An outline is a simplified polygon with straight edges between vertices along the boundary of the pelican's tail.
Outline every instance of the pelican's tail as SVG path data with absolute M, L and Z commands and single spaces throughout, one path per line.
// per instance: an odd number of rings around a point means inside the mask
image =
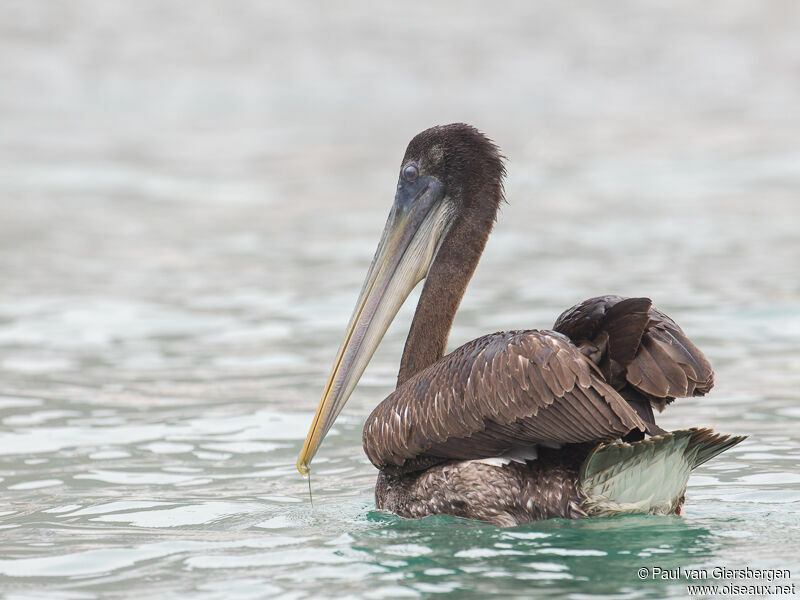
M 718 434 L 707 428 L 693 428 L 666 433 L 630 444 L 622 442 L 599 445 L 587 458 L 580 469 L 579 486 L 585 497 L 581 508 L 591 517 L 611 516 L 616 514 L 637 513 L 666 515 L 679 513 L 684 500 L 684 495 L 689 476 L 693 469 L 744 440 L 747 436 L 733 436 Z

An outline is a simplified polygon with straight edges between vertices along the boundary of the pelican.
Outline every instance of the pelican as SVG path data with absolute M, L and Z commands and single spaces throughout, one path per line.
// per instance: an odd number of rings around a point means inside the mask
M 445 355 L 449 333 L 457 310 L 482 253 L 504 198 L 504 159 L 495 144 L 474 127 L 459 123 L 426 129 L 411 140 L 402 160 L 394 202 L 296 466 L 305 475 L 322 441 L 349 398 L 399 308 L 419 281 L 425 280 L 401 358 L 396 388 L 367 418 L 363 431 L 363 450 L 379 471 L 375 494 L 376 507 L 411 519 L 440 513 L 508 527 L 547 518 L 583 518 L 635 513 L 681 514 L 688 477 L 693 469 L 745 439 L 698 427 L 668 432 L 656 425 L 653 408 L 661 410 L 677 397 L 702 396 L 714 386 L 711 364 L 674 321 L 654 307 L 650 299 L 601 296 L 580 303 L 561 314 L 551 330 L 519 330 L 494 333 L 473 340 Z

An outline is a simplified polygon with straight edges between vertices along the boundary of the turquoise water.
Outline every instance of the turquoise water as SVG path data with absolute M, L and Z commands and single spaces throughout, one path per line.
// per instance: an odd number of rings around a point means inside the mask
M 453 9 L 410 3 L 398 15 L 354 2 L 326 9 L 300 3 L 49 3 L 27 1 L 0 6 L 0 185 L 0 592 L 7 598 L 362 598 L 453 597 L 686 598 L 688 580 L 640 580 L 639 568 L 781 568 L 800 574 L 800 277 L 800 113 L 800 81 L 796 76 L 799 16 L 793 3 L 680 4 L 644 10 L 633 3 L 509 4 L 503 14 L 483 15 L 478 4 Z M 697 471 L 689 483 L 685 518 L 635 517 L 577 522 L 549 521 L 506 530 L 444 517 L 408 522 L 373 509 L 375 471 L 361 452 L 361 426 L 367 414 L 392 388 L 414 301 L 404 308 L 312 466 L 314 505 L 294 464 L 393 197 L 398 162 L 410 136 L 432 123 L 466 119 L 487 131 L 509 156 L 508 200 L 453 327 L 451 347 L 493 330 L 550 326 L 562 309 L 598 293 L 649 295 L 695 339 L 717 369 L 717 385 L 709 397 L 678 400 L 659 420 L 667 428 L 701 425 L 751 437 Z

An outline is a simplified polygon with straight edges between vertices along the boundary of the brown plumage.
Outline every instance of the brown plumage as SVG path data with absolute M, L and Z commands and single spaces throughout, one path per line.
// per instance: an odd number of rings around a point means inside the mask
M 406 518 L 421 518 L 435 514 L 444 514 L 483 521 L 501 526 L 511 526 L 543 519 L 558 518 L 570 519 L 647 512 L 666 515 L 679 513 L 684 503 L 685 482 L 690 471 L 716 455 L 741 442 L 744 438 L 716 434 L 707 428 L 683 430 L 658 436 L 634 444 L 618 443 L 573 447 L 566 451 L 545 450 L 537 460 L 520 463 L 511 462 L 501 468 L 477 461 L 449 461 L 400 477 L 381 470 L 376 486 L 376 504 L 379 509 L 388 510 Z M 614 491 L 615 478 L 625 478 L 626 471 L 657 466 L 657 458 L 671 452 L 685 459 L 685 464 L 676 463 L 676 470 L 683 468 L 684 473 L 677 473 L 676 491 L 667 495 L 666 500 L 645 508 L 611 501 L 598 491 Z M 659 493 L 647 485 L 643 495 Z
M 579 487 L 578 470 L 576 464 L 545 463 L 539 460 L 522 463 L 510 463 L 502 468 L 478 462 L 448 462 L 402 477 L 393 476 L 385 472 L 380 472 L 376 486 L 376 504 L 379 509 L 391 511 L 406 518 L 421 518 L 435 514 L 447 514 L 457 517 L 479 520 L 501 526 L 510 526 L 549 518 L 583 518 L 589 515 L 580 507 L 585 498 Z
M 441 358 L 444 354 L 451 327 L 462 298 L 482 254 L 497 217 L 498 210 L 504 199 L 503 181 L 505 169 L 498 147 L 477 130 L 467 125 L 458 124 L 450 126 L 435 127 L 419 133 L 409 144 L 401 164 L 417 161 L 421 168 L 436 174 L 445 183 L 446 195 L 453 204 L 455 216 L 436 255 L 436 260 L 430 265 L 401 359 L 397 382 L 398 387 L 416 373 Z
M 425 281 L 401 359 L 396 390 L 375 408 L 364 426 L 363 445 L 368 458 L 381 471 L 376 488 L 376 505 L 411 519 L 441 513 L 507 525 L 554 517 L 573 518 L 632 512 L 671 514 L 680 509 L 690 470 L 744 440 L 699 429 L 666 432 L 656 424 L 652 406 L 661 410 L 676 397 L 704 395 L 713 387 L 713 372 L 706 358 L 674 321 L 653 307 L 650 298 L 595 297 L 566 310 L 551 330 L 502 331 L 473 340 L 444 356 L 452 321 L 486 243 L 503 199 L 504 162 L 496 146 L 473 127 L 456 124 L 426 130 L 412 140 L 404 156 L 393 208 L 297 466 L 305 470 L 400 304 L 419 280 Z
M 432 459 L 473 459 L 500 456 L 514 450 L 540 444 L 550 445 L 614 440 L 635 429 L 645 430 L 646 426 L 631 408 L 606 382 L 594 366 L 567 337 L 554 332 L 529 330 L 495 333 L 469 342 L 408 380 L 378 406 L 368 418 L 364 427 L 363 442 L 367 456 L 375 466 L 388 472 L 412 471 L 419 464 L 431 465 Z
M 672 319 L 652 306 L 652 302 L 646 298 L 623 298 L 619 296 L 602 296 L 585 301 L 567 310 L 558 317 L 553 329 L 566 335 L 585 353 L 590 346 L 601 348 L 604 354 L 597 364 L 602 368 L 605 378 L 618 390 L 630 386 L 662 408 L 677 397 L 701 396 L 710 391 L 714 382 L 713 370 L 707 359 Z

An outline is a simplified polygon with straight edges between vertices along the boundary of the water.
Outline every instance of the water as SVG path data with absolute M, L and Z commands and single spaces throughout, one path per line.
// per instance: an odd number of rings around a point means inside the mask
M 632 3 L 510 3 L 502 13 L 482 14 L 482 3 L 453 9 L 406 2 L 396 12 L 369 4 L 92 2 L 50 3 L 25 0 L 0 7 L 0 511 L 0 585 L 6 598 L 289 598 L 510 597 L 639 598 L 686 597 L 685 581 L 639 581 L 639 567 L 775 567 L 800 572 L 800 448 L 800 204 L 799 13 L 794 2 L 687 2 L 645 7 Z M 456 320 L 451 346 L 501 328 L 548 327 L 563 309 L 586 297 L 611 292 L 652 296 L 700 344 L 717 370 L 717 386 L 708 398 L 680 400 L 661 417 L 665 428 L 704 425 L 751 438 L 702 468 L 690 481 L 685 518 L 634 517 L 580 522 L 550 521 L 507 530 L 448 518 L 407 521 L 373 510 L 374 470 L 360 450 L 360 424 L 392 387 L 413 303 L 404 308 L 313 465 L 314 507 L 294 463 L 393 196 L 396 171 L 407 140 L 424 126 L 466 120 L 488 131 L 509 157 L 508 201 Z

